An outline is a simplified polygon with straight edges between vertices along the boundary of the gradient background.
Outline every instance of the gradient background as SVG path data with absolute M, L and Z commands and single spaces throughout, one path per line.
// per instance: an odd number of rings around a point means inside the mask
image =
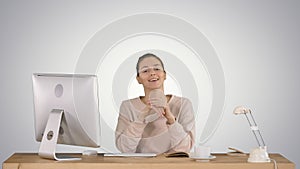
M 148 1 L 58 1 L 26 1 L 0 0 L 0 71 L 1 75 L 0 92 L 1 96 L 0 105 L 1 110 L 0 127 L 0 163 L 15 152 L 37 152 L 39 145 L 34 139 L 33 104 L 31 74 L 35 72 L 73 72 L 80 53 L 87 42 L 95 33 L 112 21 L 132 14 L 148 12 L 156 12 L 170 14 L 184 19 L 199 29 L 210 41 L 217 52 L 224 71 L 226 84 L 226 98 L 224 112 L 220 125 L 207 144 L 212 145 L 212 152 L 226 152 L 228 146 L 237 147 L 247 152 L 257 145 L 244 117 L 233 116 L 232 111 L 236 105 L 244 104 L 251 108 L 261 130 L 268 147 L 268 152 L 280 153 L 300 166 L 299 150 L 300 135 L 299 110 L 300 79 L 298 74 L 300 59 L 299 53 L 300 45 L 300 1 L 283 0 L 221 1 Z M 66 147 L 57 146 L 59 150 Z

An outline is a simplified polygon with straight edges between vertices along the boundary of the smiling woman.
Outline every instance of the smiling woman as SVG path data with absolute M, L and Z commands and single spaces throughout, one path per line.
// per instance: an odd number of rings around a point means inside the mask
M 97 74 L 101 83 L 99 83 L 99 102 L 100 112 L 111 112 L 101 114 L 101 118 L 104 132 L 107 136 L 103 141 L 103 145 L 112 150 L 116 151 L 116 147 L 110 143 L 114 140 L 115 129 L 117 124 L 118 112 L 122 101 L 126 99 L 138 97 L 144 94 L 143 88 L 136 80 L 134 69 L 128 68 L 128 64 L 135 64 L 136 57 L 149 52 L 157 54 L 166 61 L 165 66 L 168 66 L 167 79 L 164 83 L 165 88 L 164 93 L 170 93 L 189 98 L 194 107 L 196 124 L 196 143 L 202 143 L 207 142 L 214 133 L 218 126 L 223 113 L 225 97 L 225 84 L 224 73 L 216 52 L 212 44 L 202 32 L 190 23 L 183 19 L 170 15 L 158 13 L 140 13 L 115 20 L 98 31 L 87 43 L 79 57 L 76 65 L 75 72 L 80 73 Z M 137 24 L 142 26 L 132 26 Z
M 120 107 L 118 122 L 115 134 L 116 136 L 116 145 L 119 150 L 123 152 L 127 152 L 158 153 L 156 154 L 175 152 L 180 151 L 189 152 L 195 141 L 195 123 L 193 107 L 189 99 L 172 95 L 164 95 L 164 82 L 166 78 L 166 72 L 162 60 L 154 54 L 148 53 L 139 58 L 136 68 L 137 72 L 136 78 L 139 84 L 143 85 L 145 95 L 131 99 L 123 101 Z

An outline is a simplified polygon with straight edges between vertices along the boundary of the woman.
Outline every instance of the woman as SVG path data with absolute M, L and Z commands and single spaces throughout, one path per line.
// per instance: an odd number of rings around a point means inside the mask
M 137 63 L 136 68 L 137 74 L 136 78 L 138 83 L 143 85 L 145 96 L 141 96 L 136 98 L 123 101 L 120 107 L 118 122 L 115 134 L 116 138 L 116 146 L 121 152 L 134 153 L 155 153 L 159 154 L 176 152 L 180 151 L 189 152 L 194 143 L 195 125 L 194 114 L 191 102 L 188 99 L 172 95 L 164 95 L 164 82 L 166 78 L 166 74 L 163 63 L 160 58 L 153 54 L 149 53 L 140 57 Z

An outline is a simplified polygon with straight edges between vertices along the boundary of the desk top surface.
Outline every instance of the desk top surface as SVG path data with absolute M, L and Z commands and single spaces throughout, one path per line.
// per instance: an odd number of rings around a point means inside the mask
M 264 168 L 275 168 L 273 163 L 247 163 L 248 156 L 231 156 L 224 154 L 212 154 L 216 156 L 216 158 L 209 161 L 201 162 L 185 157 L 178 157 L 166 158 L 163 154 L 156 157 L 114 157 L 92 156 L 82 156 L 79 154 L 75 154 L 75 156 L 82 157 L 82 160 L 76 161 L 57 161 L 40 158 L 36 153 L 15 153 L 3 163 L 3 169 L 7 169 L 16 168 L 22 166 L 25 168 L 26 165 L 36 168 L 48 165 L 50 166 L 63 168 L 64 165 L 67 169 L 71 164 L 74 168 L 74 165 L 79 168 L 89 167 L 90 168 L 99 168 L 100 165 L 104 167 L 110 166 L 111 168 L 126 167 L 135 168 L 136 165 L 138 169 L 139 168 L 149 168 L 149 166 L 159 168 L 164 168 L 166 164 L 170 167 L 174 168 L 193 167 L 204 165 L 207 167 L 216 168 L 237 167 L 238 169 L 242 165 L 244 169 L 249 168 L 253 168 L 257 167 Z M 281 155 L 279 154 L 269 154 L 270 158 L 276 160 L 278 166 L 282 166 L 282 168 L 294 169 L 295 167 L 294 163 L 293 163 Z

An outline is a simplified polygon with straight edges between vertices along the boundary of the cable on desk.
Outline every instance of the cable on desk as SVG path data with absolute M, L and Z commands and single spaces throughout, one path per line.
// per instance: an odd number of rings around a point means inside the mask
M 278 169 L 277 163 L 275 159 L 271 159 L 269 160 L 273 161 L 274 165 L 274 169 Z

